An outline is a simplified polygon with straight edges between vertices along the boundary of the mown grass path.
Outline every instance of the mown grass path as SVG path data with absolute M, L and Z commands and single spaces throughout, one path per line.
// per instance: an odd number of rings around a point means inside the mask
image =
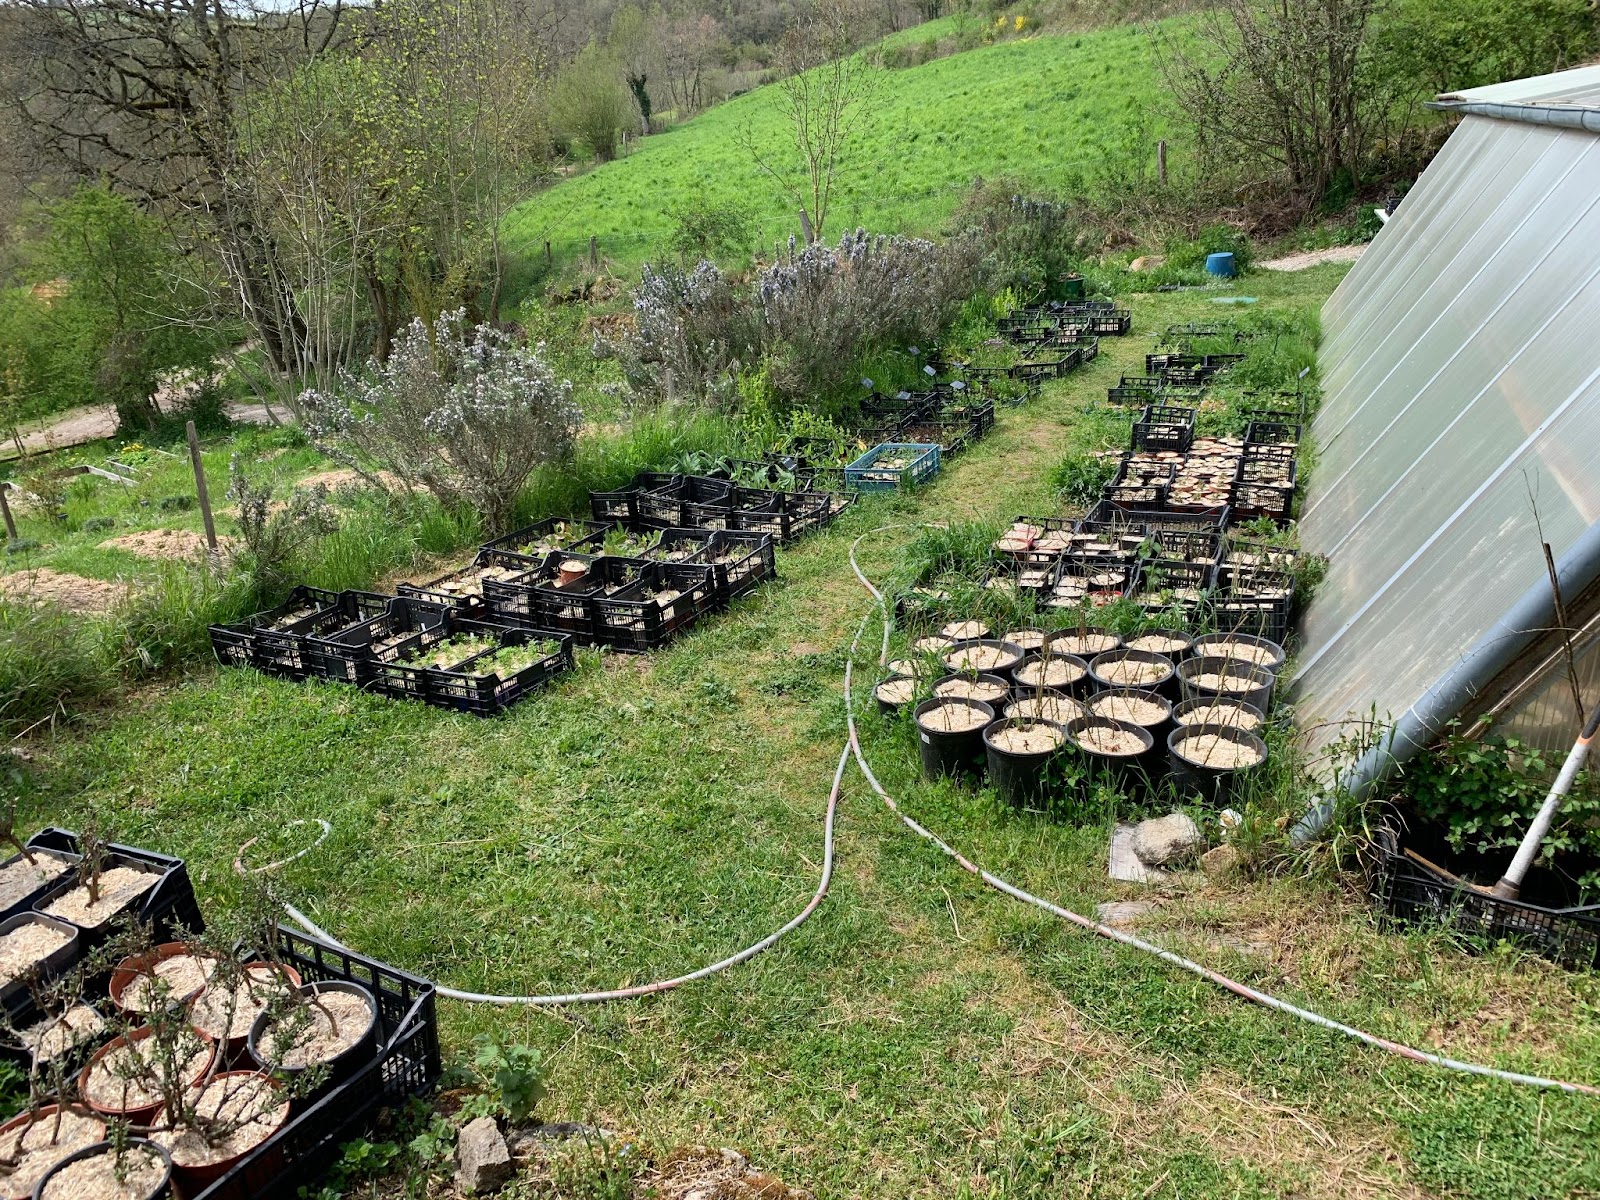
M 359 949 L 465 989 L 539 993 L 644 982 L 695 967 L 760 938 L 800 908 L 816 883 L 827 785 L 845 732 L 839 690 L 846 645 L 867 604 L 845 561 L 851 539 L 884 521 L 986 519 L 1054 510 L 1043 476 L 1086 432 L 1085 411 L 1166 322 L 1218 314 L 1202 295 L 1134 299 L 1137 335 L 1105 344 L 1101 360 L 1022 409 L 1003 411 L 994 433 L 916 497 L 861 504 L 833 529 L 780 556 L 783 581 L 652 658 L 586 655 L 576 675 L 502 720 L 484 723 L 330 687 L 296 685 L 205 666 L 35 746 L 43 786 L 25 815 L 70 824 L 96 813 L 123 838 L 186 855 L 208 906 L 230 904 L 236 846 L 296 818 L 327 817 L 334 835 L 284 879 L 313 918 Z M 828 1197 L 991 1196 L 1560 1196 L 1600 1188 L 1600 1105 L 1459 1078 L 1379 1055 L 1243 1003 L 988 891 L 904 831 L 853 777 L 842 809 L 837 882 L 817 917 L 750 965 L 657 999 L 552 1013 L 442 1005 L 450 1047 L 487 1028 L 543 1046 L 553 1066 L 548 1117 L 594 1120 L 664 1150 L 689 1141 L 739 1146 L 789 1181 Z M 1352 887 L 1282 880 L 1174 888 L 1150 928 L 1220 969 L 1380 1033 L 1543 1074 L 1600 1080 L 1600 990 L 1591 979 L 1506 953 L 1470 959 L 1429 938 L 1378 936 Z M 1079 911 L 1135 892 L 1104 879 L 1105 822 L 1051 823 L 1005 815 L 985 792 L 920 781 L 906 728 L 872 717 L 863 727 L 868 752 L 905 808 L 990 869 Z M 1338 269 L 1245 282 L 1266 303 L 1316 304 L 1339 273 Z M 897 561 L 895 537 L 866 544 L 862 564 L 879 576 Z

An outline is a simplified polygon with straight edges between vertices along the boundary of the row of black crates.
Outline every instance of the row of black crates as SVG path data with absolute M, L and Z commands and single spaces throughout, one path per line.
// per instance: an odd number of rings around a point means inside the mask
M 1108 301 L 1083 301 L 1025 306 L 999 319 L 997 329 L 1000 335 L 1015 344 L 1038 344 L 1051 340 L 1054 335 L 1065 333 L 1099 336 L 1123 336 L 1131 331 L 1131 314 Z
M 788 491 L 744 486 L 708 476 L 642 472 L 624 490 L 590 493 L 591 512 L 596 521 L 609 522 L 630 530 L 678 528 L 766 534 L 782 545 L 830 523 L 853 502 L 853 497 L 828 491 Z
M 377 1004 L 376 1047 L 373 1057 L 347 1078 L 293 1104 L 285 1126 L 189 1200 L 278 1200 L 306 1193 L 340 1160 L 345 1145 L 375 1130 L 382 1108 L 398 1108 L 410 1098 L 429 1094 L 443 1074 L 434 985 L 424 979 L 281 925 L 274 930 L 274 958 L 296 971 L 305 983 L 339 981 L 358 984 L 372 995 Z M 130 914 L 159 943 L 202 933 L 205 927 L 183 859 L 134 847 L 113 844 L 105 849 L 112 860 L 159 871 L 163 877 Z M 28 841 L 29 852 L 76 861 L 81 851 L 78 835 L 66 830 L 46 827 Z M 46 1017 L 29 999 L 29 1007 L 7 1012 L 10 1029 L 25 1029 Z M 32 1060 L 29 1049 L 7 1037 L 0 1040 L 0 1054 L 25 1066 Z M 104 992 L 110 973 L 104 970 L 87 982 L 88 989 Z M 74 1049 L 75 1061 L 85 1060 L 95 1047 L 91 1041 Z
M 377 693 L 483 717 L 494 716 L 534 693 L 574 666 L 572 638 L 558 631 L 538 630 L 493 620 L 481 608 L 459 609 L 412 598 L 351 591 L 335 593 L 301 585 L 282 604 L 236 624 L 210 627 L 211 643 L 220 662 L 295 680 L 318 679 L 349 684 Z M 446 664 L 430 663 L 427 657 L 454 637 L 485 642 L 488 647 Z M 530 647 L 537 651 L 531 659 L 510 671 L 493 663 L 502 653 Z
M 1064 580 L 1083 593 L 1059 596 L 1061 604 L 1104 603 L 1130 597 L 1163 609 L 1178 608 L 1221 629 L 1250 633 L 1280 642 L 1290 628 L 1294 610 L 1294 576 L 1298 552 L 1268 543 L 1225 535 L 1223 522 L 1210 515 L 1139 509 L 1103 503 L 1083 519 L 1018 517 L 1013 528 L 1023 523 L 1041 532 L 1034 547 L 1010 552 L 1011 572 L 1018 587 L 1049 603 Z

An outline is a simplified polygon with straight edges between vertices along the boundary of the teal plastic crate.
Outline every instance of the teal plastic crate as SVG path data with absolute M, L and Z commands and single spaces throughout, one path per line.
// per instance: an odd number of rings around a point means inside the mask
M 845 471 L 846 487 L 861 492 L 895 491 L 907 486 L 919 486 L 934 477 L 940 469 L 940 446 L 933 444 L 891 442 L 878 445 L 850 464 Z

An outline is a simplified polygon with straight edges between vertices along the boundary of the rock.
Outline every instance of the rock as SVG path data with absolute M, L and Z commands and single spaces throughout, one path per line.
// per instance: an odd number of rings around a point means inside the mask
M 506 1141 L 493 1118 L 484 1116 L 470 1122 L 458 1132 L 455 1155 L 456 1168 L 455 1187 L 464 1195 L 481 1195 L 497 1191 L 510 1179 L 514 1171 L 513 1161 Z
M 1200 867 L 1205 874 L 1213 878 L 1223 878 L 1237 870 L 1240 856 L 1236 848 L 1231 845 L 1225 844 L 1216 847 L 1202 855 L 1200 859 Z
M 1097 920 L 1102 924 L 1115 928 L 1128 928 L 1134 926 L 1139 919 L 1154 911 L 1155 903 L 1148 901 L 1105 902 L 1096 907 Z
M 1142 821 L 1133 830 L 1132 847 L 1139 860 L 1149 866 L 1161 866 L 1188 858 L 1202 846 L 1203 840 L 1200 830 L 1185 813 L 1175 812 L 1163 817 Z
M 1144 272 L 1153 271 L 1163 266 L 1166 261 L 1166 255 L 1142 255 L 1131 262 L 1129 269 L 1134 272 Z

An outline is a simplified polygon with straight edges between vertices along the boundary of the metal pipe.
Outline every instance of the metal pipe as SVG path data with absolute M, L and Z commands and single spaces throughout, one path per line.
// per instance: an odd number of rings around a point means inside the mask
M 1600 134 L 1600 109 L 1575 105 L 1538 105 L 1442 98 L 1427 104 L 1428 108 L 1467 115 L 1552 127 L 1573 129 Z
M 1429 745 L 1443 728 L 1503 670 L 1517 659 L 1537 637 L 1555 625 L 1554 599 L 1549 579 L 1542 575 L 1471 648 L 1395 721 L 1390 737 L 1370 749 L 1336 777 L 1337 791 L 1314 800 L 1292 831 L 1292 839 L 1299 844 L 1317 837 L 1333 818 L 1339 791 L 1362 801 L 1399 766 Z M 1600 522 L 1594 523 L 1564 553 L 1556 571 L 1563 595 L 1576 596 L 1600 579 Z

